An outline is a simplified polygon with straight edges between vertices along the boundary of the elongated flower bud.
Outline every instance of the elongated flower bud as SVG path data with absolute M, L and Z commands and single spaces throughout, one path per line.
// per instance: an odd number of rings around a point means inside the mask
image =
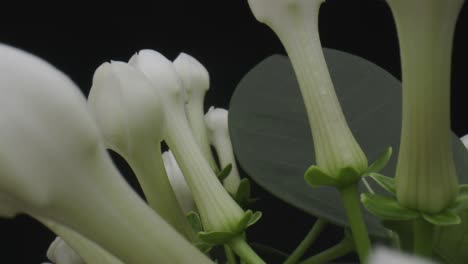
M 0 123 L 3 127 L 0 131 L 0 202 L 2 203 L 0 215 L 24 212 L 36 217 L 45 218 L 74 230 L 97 244 L 126 263 L 210 263 L 209 259 L 196 249 L 141 200 L 120 175 L 106 151 L 96 124 L 88 110 L 85 99 L 77 87 L 64 75 L 50 65 L 36 57 L 11 47 L 0 45 Z
M 95 72 L 88 100 L 88 104 L 97 121 L 98 126 L 104 137 L 104 141 L 108 147 L 123 156 L 135 173 L 146 197 L 151 207 L 169 223 L 190 240 L 194 240 L 193 230 L 186 219 L 178 203 L 165 172 L 161 155 L 160 144 L 163 133 L 163 113 L 160 100 L 148 80 L 142 73 L 126 63 L 121 62 L 103 63 Z
M 182 90 L 176 72 L 172 63 L 163 56 L 155 51 L 149 50 L 143 50 L 130 59 L 129 63 L 142 71 L 151 81 L 155 90 L 157 91 L 162 101 L 166 131 L 164 137 L 176 159 L 191 190 L 205 229 L 209 231 L 223 231 L 230 232 L 235 230 L 244 212 L 224 189 L 201 152 L 193 136 L 184 111 L 184 102 L 182 96 Z
M 457 195 L 458 189 L 458 183 L 451 148 L 450 111 L 450 77 L 452 45 L 453 35 L 458 14 L 464 0 L 388 0 L 395 19 L 400 45 L 402 69 L 403 93 L 403 116 L 400 148 L 396 173 L 396 190 L 398 200 L 402 205 L 428 213 L 436 213 L 447 207 Z
M 182 52 L 173 62 L 174 67 L 181 82 L 186 95 L 187 104 L 186 105 L 186 113 L 195 138 L 204 156 L 208 161 L 213 170 L 217 170 L 218 169 L 212 154 L 207 134 L 204 118 L 204 98 L 206 93 L 209 88 L 209 75 L 207 70 L 201 63 L 191 56 Z
M 222 167 L 223 169 L 231 163 L 232 167 L 230 174 L 224 179 L 223 183 L 226 189 L 232 194 L 236 194 L 238 187 L 240 183 L 240 178 L 239 173 L 236 162 L 232 145 L 229 134 L 228 125 L 228 111 L 224 109 L 211 107 L 205 116 L 205 120 L 209 133 L 209 138 L 211 143 L 215 148 Z
M 318 16 L 320 5 L 325 0 L 248 0 L 250 7 L 257 20 L 269 26 L 277 35 L 286 49 L 296 74 L 308 116 L 313 138 L 317 165 L 325 172 L 334 178 L 338 175 L 341 168 L 352 167 L 358 172 L 363 172 L 367 167 L 367 158 L 353 136 L 347 124 L 333 86 L 324 57 L 320 41 L 318 27 Z

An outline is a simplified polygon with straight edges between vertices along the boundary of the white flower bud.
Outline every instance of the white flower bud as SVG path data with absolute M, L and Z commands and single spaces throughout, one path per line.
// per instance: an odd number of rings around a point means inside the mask
M 187 104 L 186 105 L 186 114 L 193 132 L 195 138 L 204 156 L 209 162 L 212 169 L 216 171 L 218 169 L 212 154 L 207 134 L 204 118 L 204 101 L 205 95 L 209 87 L 209 74 L 205 67 L 193 57 L 182 52 L 174 61 L 173 64 L 186 95 Z
M 370 264 L 436 264 L 436 262 L 416 256 L 406 254 L 399 251 L 393 250 L 383 247 L 378 247 L 373 250 L 370 256 L 368 262 Z
M 229 175 L 225 179 L 223 183 L 225 187 L 231 194 L 235 194 L 237 190 L 240 183 L 240 179 L 239 172 L 237 166 L 229 133 L 228 124 L 228 111 L 224 109 L 211 107 L 208 111 L 205 116 L 205 122 L 209 132 L 209 138 L 211 143 L 215 148 L 219 158 L 222 168 L 224 168 L 230 164 L 232 165 L 232 169 Z
M 89 95 L 88 104 L 97 121 L 99 127 L 104 136 L 104 140 L 107 146 L 124 157 L 135 173 L 150 206 L 170 224 L 189 239 L 193 240 L 195 236 L 177 201 L 164 169 L 160 148 L 163 132 L 163 111 L 160 100 L 145 75 L 133 67 L 123 62 L 103 63 L 95 72 L 92 87 Z
M 202 220 L 204 226 L 207 231 L 229 232 L 235 230 L 244 212 L 224 189 L 211 168 L 208 162 L 203 156 L 197 143 L 192 133 L 184 111 L 184 102 L 182 96 L 182 89 L 173 64 L 158 52 L 149 50 L 144 50 L 133 56 L 129 63 L 142 71 L 151 81 L 154 87 L 161 99 L 165 116 L 164 119 L 166 129 L 164 138 L 174 155 L 191 190 Z

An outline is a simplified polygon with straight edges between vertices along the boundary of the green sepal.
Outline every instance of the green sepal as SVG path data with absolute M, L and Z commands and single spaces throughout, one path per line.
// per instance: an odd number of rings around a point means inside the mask
M 306 171 L 304 177 L 305 181 L 311 186 L 313 187 L 326 186 L 335 186 L 339 185 L 337 180 L 321 170 L 318 166 L 314 165 L 311 165 Z
M 396 194 L 396 187 L 394 178 L 388 177 L 378 173 L 370 173 L 369 175 L 377 184 L 388 192 L 394 195 Z
M 242 233 L 247 227 L 250 220 L 253 214 L 254 213 L 250 210 L 247 210 L 242 217 L 238 223 L 236 228 L 233 230 L 235 230 L 234 233 L 239 234 L 237 233 Z
M 424 219 L 428 222 L 434 225 L 439 226 L 444 226 L 460 224 L 461 223 L 461 219 L 459 215 L 454 212 L 449 210 L 446 210 L 436 214 L 429 214 L 423 213 L 421 214 Z
M 249 204 L 250 200 L 251 188 L 250 182 L 247 178 L 243 178 L 240 182 L 236 193 L 233 198 L 242 208 L 246 208 Z
M 228 177 L 232 170 L 232 164 L 228 164 L 227 166 L 222 169 L 222 170 L 217 173 L 217 178 L 222 182 Z
M 458 212 L 460 211 L 468 208 L 468 185 L 464 184 L 459 186 L 459 193 L 454 202 L 450 205 L 448 209 L 453 211 Z
M 220 245 L 228 243 L 229 241 L 238 235 L 239 234 L 234 232 L 220 231 L 211 231 L 203 232 L 203 231 L 198 233 L 198 238 L 199 236 L 200 240 L 208 244 L 213 245 Z
M 201 220 L 199 214 L 194 211 L 190 211 L 186 216 L 187 220 L 194 231 L 196 233 L 203 231 L 203 228 Z
M 305 181 L 312 187 L 327 186 L 332 186 L 338 188 L 343 188 L 350 185 L 355 183 L 361 179 L 361 175 L 357 170 L 350 166 L 346 167 L 340 169 L 337 176 L 333 177 L 325 172 L 316 165 L 312 165 L 306 170 L 304 177 Z
M 401 206 L 395 198 L 378 195 L 376 194 L 365 193 L 361 195 L 361 201 L 365 208 L 370 212 L 378 217 L 379 219 L 384 220 L 402 221 L 416 219 L 421 215 L 416 211 Z
M 258 211 L 254 213 L 253 213 L 249 220 L 247 224 L 247 227 L 249 227 L 255 224 L 262 216 L 262 212 Z
M 346 166 L 348 167 L 341 168 L 338 173 L 338 185 L 337 187 L 343 188 L 360 181 L 361 177 L 362 177 L 362 173 L 359 173 L 357 170 L 350 166 Z
M 392 153 L 392 147 L 388 147 L 385 151 L 381 153 L 377 159 L 368 167 L 364 173 L 366 175 L 368 175 L 370 173 L 380 172 L 381 170 L 385 168 L 387 164 L 391 157 Z

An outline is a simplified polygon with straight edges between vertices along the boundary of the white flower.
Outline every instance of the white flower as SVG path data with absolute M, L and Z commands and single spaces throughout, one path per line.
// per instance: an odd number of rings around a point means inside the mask
M 165 169 L 172 187 L 174 191 L 178 201 L 183 210 L 186 214 L 190 212 L 196 210 L 192 194 L 178 165 L 171 151 L 170 150 L 163 153 L 162 156 L 164 163 Z
M 0 45 L 0 127 L 0 194 L 2 205 L 0 215 L 24 212 L 34 217 L 47 219 L 72 229 L 91 240 L 126 263 L 184 263 L 191 262 L 210 263 L 209 259 L 197 250 L 143 202 L 120 175 L 113 164 L 104 147 L 96 124 L 88 110 L 84 96 L 79 90 L 66 76 L 44 61 L 32 55 L 8 46 Z
M 221 108 L 217 108 L 211 107 L 208 111 L 205 116 L 205 122 L 209 132 L 209 138 L 211 143 L 215 148 L 219 158 L 222 168 L 224 168 L 230 164 L 232 165 L 232 169 L 229 175 L 225 179 L 223 183 L 225 187 L 231 194 L 235 194 L 237 190 L 240 183 L 240 179 L 239 172 L 237 166 L 229 133 L 228 124 L 228 111 Z
M 104 137 L 104 141 L 109 148 L 115 151 L 125 158 L 136 175 L 150 206 L 170 224 L 190 240 L 194 240 L 195 236 L 178 203 L 165 172 L 160 149 L 164 126 L 162 109 L 160 99 L 145 76 L 139 71 L 126 63 L 121 62 L 103 63 L 95 72 L 88 100 L 88 104 Z
M 195 138 L 203 154 L 208 161 L 213 170 L 217 171 L 217 166 L 212 154 L 204 121 L 204 98 L 206 93 L 209 88 L 209 74 L 205 67 L 193 57 L 182 52 L 173 62 L 174 67 L 181 82 L 186 95 L 187 104 L 186 105 L 186 113 Z
M 169 146 L 176 159 L 191 190 L 202 220 L 205 229 L 209 231 L 231 231 L 236 230 L 238 224 L 244 213 L 243 211 L 226 191 L 219 181 L 201 152 L 193 136 L 184 111 L 184 102 L 178 77 L 172 63 L 156 51 L 148 50 L 143 50 L 131 58 L 129 63 L 142 71 L 150 79 L 162 102 L 166 129 L 164 139 Z

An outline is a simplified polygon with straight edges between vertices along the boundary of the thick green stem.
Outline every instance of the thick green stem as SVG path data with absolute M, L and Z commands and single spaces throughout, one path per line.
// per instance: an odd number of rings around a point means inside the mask
M 322 231 L 326 226 L 328 222 L 324 220 L 319 218 L 314 224 L 312 228 L 303 240 L 294 251 L 288 258 L 284 263 L 285 264 L 292 264 L 297 263 L 300 259 L 310 247 L 316 240 Z
M 349 238 L 344 238 L 341 242 L 330 248 L 318 254 L 311 257 L 300 263 L 301 264 L 316 264 L 329 263 L 329 262 L 345 255 L 351 252 L 354 248 L 353 240 L 352 242 Z
M 414 220 L 413 226 L 414 228 L 414 253 L 418 255 L 431 258 L 432 254 L 432 249 L 434 229 L 433 225 L 421 218 Z
M 224 250 L 226 258 L 227 264 L 237 264 L 237 261 L 234 253 L 228 245 L 224 245 Z
M 355 244 L 357 252 L 362 263 L 365 263 L 366 259 L 368 256 L 371 245 L 369 237 L 365 223 L 363 217 L 358 196 L 358 187 L 357 183 L 341 189 L 340 193 L 351 229 Z
M 228 244 L 231 249 L 247 264 L 262 264 L 267 263 L 261 259 L 251 247 L 247 244 L 245 240 L 242 236 L 238 236 L 230 241 Z

